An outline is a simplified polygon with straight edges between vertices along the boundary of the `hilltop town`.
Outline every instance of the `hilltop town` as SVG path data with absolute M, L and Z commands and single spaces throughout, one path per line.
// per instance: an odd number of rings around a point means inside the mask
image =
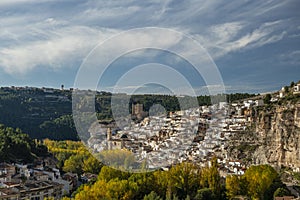
M 143 103 L 132 103 L 131 114 L 132 121 L 121 129 L 113 122 L 100 123 L 96 122 L 89 128 L 90 137 L 87 141 L 87 145 L 96 153 L 118 150 L 129 152 L 134 155 L 134 160 L 127 160 L 127 168 L 121 168 L 131 171 L 140 168 L 144 163 L 147 170 L 161 169 L 168 171 L 170 167 L 183 162 L 191 162 L 203 167 L 211 165 L 211 159 L 216 156 L 220 175 L 225 178 L 229 175 L 242 176 L 251 165 L 268 164 L 279 170 L 288 169 L 290 173 L 300 173 L 300 167 L 298 151 L 300 123 L 300 83 L 287 87 L 283 87 L 280 91 L 261 95 L 257 95 L 244 99 L 231 102 L 220 102 L 214 105 L 203 105 L 198 107 L 175 111 L 159 112 L 155 115 L 150 115 L 146 112 Z M 57 167 L 57 161 L 50 156 L 29 163 L 23 162 L 4 162 L 0 164 L 0 199 L 25 199 L 29 198 L 42 199 L 48 197 L 54 197 L 54 199 L 60 199 L 76 190 L 81 183 L 88 182 L 96 178 L 97 174 L 86 173 L 79 176 L 77 173 L 63 172 L 61 168 Z M 45 93 L 54 95 L 46 98 L 53 98 L 58 102 L 70 102 L 67 91 L 43 89 L 41 96 Z M 300 182 L 286 174 L 285 182 L 293 185 Z M 107 160 L 101 160 L 106 164 L 119 168 Z M 25 92 L 24 88 L 13 88 L 13 89 Z M 36 97 L 30 101 L 36 102 L 40 98 Z M 26 92 L 34 90 L 27 88 Z M 298 196 L 296 191 L 293 196 Z M 8 92 L 12 88 L 6 88 Z M 66 97 L 58 97 L 62 95 Z
M 259 125 L 260 115 L 262 111 L 271 105 L 275 105 L 288 97 L 288 88 L 284 88 L 276 93 L 257 96 L 232 103 L 222 102 L 216 105 L 198 107 L 180 111 L 170 112 L 164 115 L 151 116 L 145 117 L 138 123 L 132 122 L 121 130 L 114 125 L 98 125 L 103 128 L 95 128 L 91 129 L 91 136 L 87 144 L 96 152 L 100 152 L 104 150 L 125 149 L 133 153 L 137 161 L 141 163 L 146 160 L 149 169 L 154 169 L 173 165 L 185 161 L 190 161 L 204 166 L 213 156 L 217 156 L 221 171 L 224 175 L 231 174 L 243 175 L 248 166 L 255 164 L 261 164 L 260 160 L 252 157 L 252 153 L 256 151 L 263 141 L 257 138 L 260 134 L 257 130 Z M 139 118 L 144 115 L 143 104 L 133 104 L 132 114 Z M 300 105 L 298 100 L 293 111 L 295 115 L 293 122 L 299 129 L 300 111 Z M 297 84 L 291 87 L 289 94 L 294 98 L 299 100 L 300 84 Z M 271 129 L 271 118 L 263 118 L 263 130 Z M 291 168 L 296 172 L 300 172 L 300 164 L 285 163 L 286 166 Z M 244 153 L 237 155 L 233 155 L 236 150 L 244 151 Z M 269 163 L 276 167 L 276 163 Z M 134 169 L 135 165 L 130 167 Z

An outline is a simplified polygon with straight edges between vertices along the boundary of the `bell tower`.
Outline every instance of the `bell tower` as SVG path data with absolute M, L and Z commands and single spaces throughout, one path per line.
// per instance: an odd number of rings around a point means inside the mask
M 111 141 L 112 137 L 112 132 L 110 127 L 108 127 L 107 130 L 107 141 Z

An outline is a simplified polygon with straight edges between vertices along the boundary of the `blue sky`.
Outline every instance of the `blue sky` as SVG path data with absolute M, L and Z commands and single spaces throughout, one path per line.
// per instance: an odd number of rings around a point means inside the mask
M 172 29 L 188 35 L 201 44 L 214 61 L 220 72 L 227 92 L 264 92 L 277 90 L 293 81 L 300 81 L 300 0 L 259 1 L 242 0 L 230 1 L 208 0 L 182 1 L 161 0 L 145 1 L 119 0 L 110 1 L 86 0 L 67 0 L 63 1 L 55 0 L 0 0 L 0 86 L 6 86 L 15 85 L 19 86 L 58 87 L 63 84 L 67 87 L 72 87 L 78 70 L 83 61 L 89 53 L 96 45 L 117 34 L 134 28 L 157 27 Z M 115 83 L 109 80 L 118 79 L 121 69 L 133 63 L 139 63 L 129 58 L 137 58 L 133 53 L 118 60 L 103 79 L 105 88 L 109 90 Z M 194 87 L 199 91 L 211 86 L 193 76 L 194 73 L 187 69 L 187 64 L 180 60 L 174 68 L 181 68 Z M 166 57 L 171 61 L 166 63 L 172 65 L 172 60 L 176 60 L 176 56 L 167 55 L 161 53 L 152 55 L 157 63 L 165 63 Z M 139 54 L 139 61 L 142 65 L 151 53 L 145 51 Z M 120 91 L 127 92 L 126 88 L 137 86 L 132 80 L 129 85 L 124 84 Z M 168 44 L 177 43 L 170 38 L 157 38 L 163 41 L 168 39 Z M 176 83 L 177 77 L 166 77 Z M 125 43 L 136 42 L 132 40 Z

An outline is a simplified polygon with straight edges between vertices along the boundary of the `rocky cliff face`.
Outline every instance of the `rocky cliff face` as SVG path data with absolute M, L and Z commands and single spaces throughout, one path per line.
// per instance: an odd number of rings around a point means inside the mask
M 268 108 L 264 108 L 256 111 L 255 128 L 255 133 L 256 131 L 258 141 L 257 142 L 258 146 L 253 153 L 252 160 L 253 164 L 269 164 L 275 167 L 279 167 L 283 166 L 290 167 L 294 169 L 300 169 L 300 103 L 299 101 L 296 103 L 288 102 L 283 105 L 273 105 Z

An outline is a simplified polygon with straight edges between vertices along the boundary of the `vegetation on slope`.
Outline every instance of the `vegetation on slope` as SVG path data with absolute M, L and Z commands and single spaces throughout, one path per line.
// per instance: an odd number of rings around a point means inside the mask
M 24 131 L 30 134 L 31 137 L 40 139 L 47 138 L 55 140 L 79 140 L 72 118 L 72 103 L 71 101 L 72 91 L 68 90 L 64 90 L 41 88 L 14 88 L 2 87 L 0 90 L 0 107 L 1 111 L 0 116 L 0 123 L 16 128 L 20 128 Z M 124 94 L 116 94 L 113 98 L 121 98 L 129 99 L 128 110 L 131 111 L 131 103 L 142 103 L 146 112 L 155 104 L 160 104 L 168 111 L 180 110 L 180 107 L 178 99 L 185 98 L 186 106 L 195 98 L 189 97 L 179 97 L 168 95 L 153 95 L 149 94 L 145 95 L 133 95 L 129 97 Z M 95 109 L 99 120 L 111 121 L 114 118 L 112 117 L 111 102 L 112 94 L 107 92 L 97 92 L 95 99 Z M 247 98 L 254 96 L 253 94 L 244 94 L 238 93 L 236 94 L 228 94 L 227 99 L 229 102 L 240 99 Z M 197 98 L 199 106 L 206 105 L 210 105 L 211 101 L 210 96 L 199 96 Z M 218 95 L 216 98 L 222 99 L 223 95 Z
M 45 156 L 49 153 L 47 153 L 47 148 L 43 145 L 31 139 L 30 139 L 28 135 L 23 133 L 20 129 L 14 129 L 10 127 L 4 127 L 6 126 L 0 124 L 0 163 L 3 162 L 13 162 L 20 161 L 20 162 L 24 161 L 28 162 L 33 161 L 33 159 L 38 157 L 39 156 Z
M 225 179 L 220 176 L 216 159 L 213 159 L 210 167 L 201 168 L 196 164 L 184 162 L 171 167 L 169 171 L 157 171 L 145 173 L 132 173 L 119 171 L 106 166 L 102 167 L 97 180 L 94 184 L 87 184 L 82 186 L 73 194 L 71 199 L 79 200 L 90 199 L 129 199 L 160 200 L 169 199 L 167 200 L 183 199 L 208 200 L 231 199 L 240 196 L 247 197 L 250 199 L 273 199 L 273 196 L 291 195 L 284 184 L 280 181 L 279 176 L 273 168 L 267 165 L 251 166 L 243 176 L 230 175 Z

